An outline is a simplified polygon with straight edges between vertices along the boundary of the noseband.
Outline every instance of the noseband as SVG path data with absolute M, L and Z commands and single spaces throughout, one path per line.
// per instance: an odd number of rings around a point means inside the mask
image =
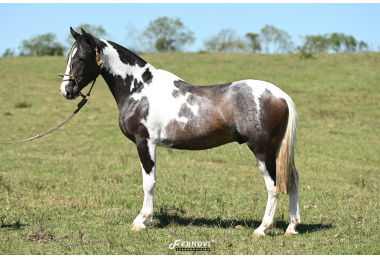
M 74 81 L 78 88 L 79 90 L 79 85 L 77 79 L 75 78 L 82 75 L 75 75 L 73 74 L 72 61 L 74 48 L 78 46 L 75 43 L 71 50 L 69 55 L 71 59 L 70 68 L 70 74 L 59 74 L 58 76 L 62 77 L 67 76 L 69 77 L 69 81 Z M 97 46 L 95 49 L 96 53 L 96 61 L 99 68 L 99 73 L 100 75 L 101 65 L 104 63 L 98 51 L 98 50 Z M 90 97 L 90 93 L 96 81 L 96 77 L 93 81 L 92 85 L 87 95 L 82 94 L 80 90 L 79 91 L 80 96 L 81 96 L 84 98 Z

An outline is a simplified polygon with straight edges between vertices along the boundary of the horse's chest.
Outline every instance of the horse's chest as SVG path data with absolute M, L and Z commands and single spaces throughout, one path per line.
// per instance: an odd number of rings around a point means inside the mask
M 149 113 L 149 104 L 146 98 L 142 98 L 142 99 L 138 101 L 134 100 L 129 100 L 125 105 L 125 106 L 120 109 L 119 120 L 119 125 L 121 130 L 127 138 L 135 142 L 135 136 L 143 137 L 144 138 L 148 138 L 149 134 L 146 126 L 142 122 L 146 120 Z

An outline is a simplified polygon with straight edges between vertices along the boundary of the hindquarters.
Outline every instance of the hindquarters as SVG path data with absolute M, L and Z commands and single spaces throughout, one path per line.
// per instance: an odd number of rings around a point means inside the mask
M 260 164 L 265 166 L 265 170 L 276 187 L 276 193 L 282 192 L 288 193 L 294 190 L 294 175 L 292 170 L 294 167 L 294 147 L 296 135 L 296 130 L 297 116 L 295 112 L 294 105 L 289 96 L 272 84 L 265 82 L 254 80 L 242 82 L 235 87 L 234 96 L 236 110 L 234 116 L 239 134 L 246 140 L 248 146 L 252 150 Z
M 276 207 L 280 192 L 281 193 L 289 194 L 290 222 L 285 234 L 287 236 L 297 234 L 296 226 L 301 221 L 299 208 L 298 185 L 299 176 L 294 163 L 294 148 L 296 140 L 297 126 L 297 116 L 294 105 L 289 96 L 273 85 L 268 83 L 257 81 L 250 81 L 238 86 L 235 96 L 237 111 L 235 118 L 239 129 L 239 133 L 247 140 L 247 144 L 254 153 L 258 161 L 259 167 L 263 175 L 268 194 L 268 199 L 263 219 L 261 225 L 254 231 L 253 236 L 264 236 L 267 229 L 273 227 Z

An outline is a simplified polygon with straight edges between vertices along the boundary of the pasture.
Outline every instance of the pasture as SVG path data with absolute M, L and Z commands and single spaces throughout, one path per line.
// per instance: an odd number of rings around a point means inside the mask
M 379 254 L 380 167 L 380 53 L 316 55 L 316 59 L 303 60 L 296 55 L 173 53 L 154 53 L 141 56 L 153 66 L 172 72 L 190 83 L 201 85 L 225 83 L 250 78 L 263 80 L 273 83 L 290 95 L 296 105 L 298 116 L 298 147 L 295 159 L 300 178 L 300 203 L 302 224 L 297 226 L 300 235 L 289 237 L 283 236 L 289 220 L 289 204 L 287 195 L 280 196 L 275 217 L 275 227 L 263 238 L 252 237 L 253 230 L 260 225 L 267 201 L 267 191 L 255 158 L 246 145 L 230 144 L 210 150 L 198 151 L 182 151 L 157 148 L 157 179 L 153 222 L 142 232 L 132 232 L 130 226 L 141 208 L 143 197 L 141 169 L 135 145 L 124 136 L 119 129 L 117 106 L 103 79 L 99 77 L 87 105 L 67 124 L 53 133 L 31 142 L 12 145 L 0 145 L 0 254 L 273 254 Z M 59 123 L 74 111 L 78 101 L 65 101 L 59 90 L 62 79 L 56 74 L 63 73 L 66 67 L 66 57 L 0 58 L 0 141 L 10 141 L 28 138 L 42 132 Z M 178 252 L 169 248 L 178 238 L 182 241 L 210 242 L 210 252 Z

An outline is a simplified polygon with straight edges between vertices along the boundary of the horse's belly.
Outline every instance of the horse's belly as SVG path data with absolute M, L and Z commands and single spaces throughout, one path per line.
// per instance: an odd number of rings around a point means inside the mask
M 214 121 L 214 126 L 212 122 L 207 122 L 207 124 L 203 124 L 189 123 L 185 124 L 177 121 L 173 121 L 167 125 L 165 131 L 165 135 L 161 139 L 159 145 L 176 149 L 193 150 L 202 150 L 211 148 L 223 145 L 234 141 L 238 141 L 240 143 L 244 142 L 241 137 L 237 132 L 235 128 Z

